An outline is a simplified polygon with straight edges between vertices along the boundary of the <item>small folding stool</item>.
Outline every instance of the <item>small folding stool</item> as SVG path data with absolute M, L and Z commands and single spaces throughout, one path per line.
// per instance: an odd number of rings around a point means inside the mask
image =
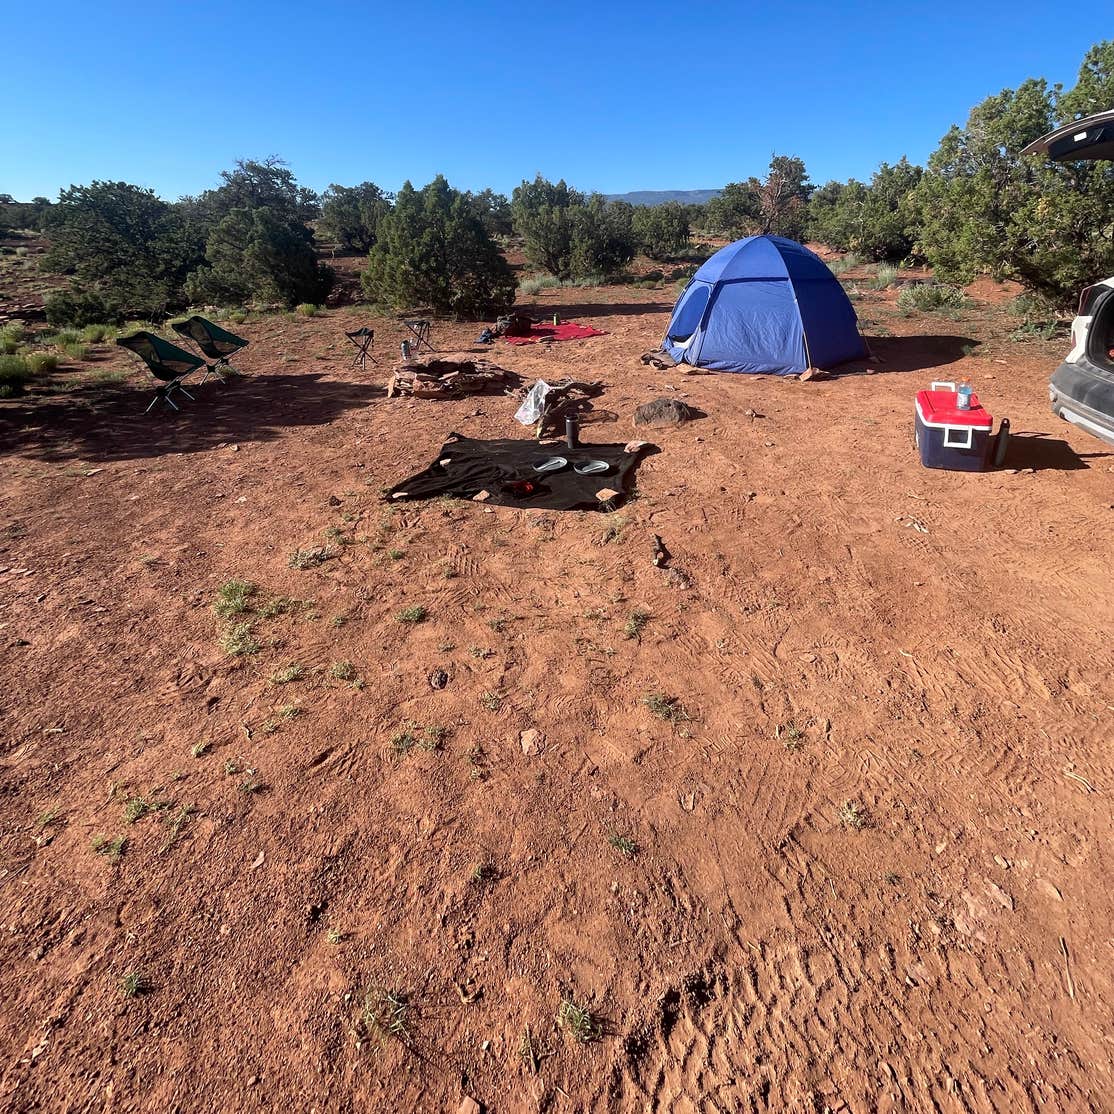
M 431 353 L 435 351 L 430 341 L 431 327 L 429 320 L 409 320 L 403 321 L 407 328 L 414 336 L 417 342 L 414 354 L 420 355 L 423 344 Z
M 345 335 L 356 348 L 357 352 L 353 359 L 352 367 L 364 369 L 368 356 L 372 359 L 373 364 L 378 364 L 370 350 L 373 345 L 375 331 L 365 326 L 353 332 L 346 332 Z

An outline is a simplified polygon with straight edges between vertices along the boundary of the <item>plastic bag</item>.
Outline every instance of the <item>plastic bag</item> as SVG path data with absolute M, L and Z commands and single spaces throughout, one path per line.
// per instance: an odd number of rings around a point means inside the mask
M 524 425 L 533 425 L 541 419 L 545 408 L 545 400 L 552 388 L 542 380 L 538 380 L 529 390 L 514 417 L 519 422 Z

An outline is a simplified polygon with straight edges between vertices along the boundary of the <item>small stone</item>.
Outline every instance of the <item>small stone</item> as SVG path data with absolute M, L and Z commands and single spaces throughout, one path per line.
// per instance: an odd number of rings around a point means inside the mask
M 544 737 L 538 730 L 532 728 L 524 730 L 520 733 L 520 744 L 522 752 L 525 756 L 533 756 L 540 753 L 542 744 Z
M 442 669 L 436 669 L 430 673 L 428 680 L 431 687 L 435 690 L 441 690 L 445 688 L 448 682 L 448 675 L 446 671 Z
M 470 1097 L 466 1096 L 462 1099 L 457 1114 L 481 1114 L 482 1109 L 479 1103 Z
M 240 452 L 240 446 L 234 443 L 230 445 L 230 451 L 235 452 Z
M 1036 885 L 1045 895 L 1054 900 L 1062 902 L 1064 899 L 1061 891 L 1052 883 L 1046 879 L 1037 879 Z
M 1004 869 L 1009 869 L 1009 863 L 1006 859 L 999 855 L 995 855 L 994 858 L 995 863 Z
M 647 425 L 656 427 L 681 425 L 697 416 L 694 410 L 679 400 L 670 398 L 658 398 L 636 408 L 633 418 L 634 425 Z
M 985 882 L 985 888 L 988 894 L 998 902 L 1005 908 L 1012 911 L 1014 908 L 1014 901 L 1012 897 L 1002 889 L 994 883 L 989 880 Z
M 342 505 L 341 499 L 335 495 L 330 495 L 328 501 L 328 505 L 332 507 L 338 507 Z

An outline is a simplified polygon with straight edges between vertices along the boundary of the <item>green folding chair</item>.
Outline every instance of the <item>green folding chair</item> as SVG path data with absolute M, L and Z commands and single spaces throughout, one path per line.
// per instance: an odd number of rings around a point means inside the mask
M 202 317 L 196 315 L 183 322 L 175 322 L 172 326 L 175 331 L 193 342 L 210 359 L 216 362 L 207 368 L 202 383 L 211 374 L 223 382 L 225 378 L 219 369 L 226 367 L 240 375 L 229 361 L 229 357 L 247 346 L 249 342 L 245 339 L 231 333 Z
M 145 412 L 149 413 L 160 399 L 177 412 L 179 408 L 174 402 L 172 396 L 176 391 L 193 401 L 193 396 L 181 386 L 187 376 L 202 368 L 208 368 L 206 361 L 150 332 L 142 331 L 130 336 L 118 338 L 115 344 L 131 351 L 141 358 L 152 374 L 161 383 Z

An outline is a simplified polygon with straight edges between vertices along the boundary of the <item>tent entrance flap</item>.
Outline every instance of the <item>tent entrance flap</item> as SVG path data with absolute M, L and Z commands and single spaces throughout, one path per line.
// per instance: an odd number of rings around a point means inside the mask
M 667 330 L 667 340 L 680 345 L 687 345 L 700 326 L 712 289 L 709 284 L 702 282 L 692 282 L 685 290 L 676 306 Z

